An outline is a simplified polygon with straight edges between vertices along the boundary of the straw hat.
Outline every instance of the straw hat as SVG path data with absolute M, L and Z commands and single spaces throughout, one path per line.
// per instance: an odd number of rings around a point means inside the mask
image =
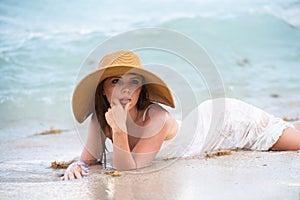
M 90 73 L 83 78 L 78 84 L 73 92 L 72 103 L 73 114 L 78 122 L 81 123 L 92 113 L 94 112 L 95 106 L 95 94 L 97 86 L 105 79 L 109 77 L 121 75 L 127 73 L 133 73 L 141 75 L 145 78 L 145 86 L 149 94 L 150 101 L 161 103 L 174 108 L 175 104 L 170 90 L 164 81 L 159 77 L 153 73 L 143 68 L 142 69 L 142 64 L 138 55 L 130 51 L 125 50 L 121 50 L 109 54 L 103 57 L 98 66 L 98 69 Z

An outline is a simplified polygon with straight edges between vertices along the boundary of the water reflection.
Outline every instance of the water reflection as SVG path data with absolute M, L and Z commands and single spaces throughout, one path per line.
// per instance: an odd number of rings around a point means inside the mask
M 100 169 L 99 167 L 91 167 L 90 174 L 88 178 L 87 191 L 88 189 L 92 199 L 116 199 L 114 200 L 125 199 L 174 199 L 178 195 L 178 191 L 184 191 L 180 188 L 182 184 L 178 184 L 179 179 L 176 174 L 170 176 L 171 170 L 167 168 L 163 170 L 151 173 L 143 173 L 136 174 L 125 172 L 119 177 L 113 177 L 109 175 L 105 175 Z

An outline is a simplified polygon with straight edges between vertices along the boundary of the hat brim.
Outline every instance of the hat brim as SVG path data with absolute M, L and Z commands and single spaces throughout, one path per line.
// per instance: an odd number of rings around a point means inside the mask
M 126 74 L 127 73 L 133 73 L 141 75 L 145 78 L 145 86 L 148 92 L 150 101 L 160 103 L 175 108 L 174 100 L 172 94 L 170 90 L 164 81 L 159 77 L 153 73 L 143 68 L 138 67 L 130 65 L 118 65 L 105 68 L 101 68 L 94 71 L 85 76 L 77 85 L 73 93 L 72 100 L 72 109 L 76 120 L 81 124 L 90 114 L 94 112 L 95 106 L 95 93 L 98 85 L 105 79 L 109 77 Z

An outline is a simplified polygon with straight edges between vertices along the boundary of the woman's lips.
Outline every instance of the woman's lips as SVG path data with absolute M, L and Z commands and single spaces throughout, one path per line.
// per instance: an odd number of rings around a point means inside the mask
M 124 106 L 129 103 L 130 103 L 131 99 L 129 98 L 122 98 L 119 100 L 122 105 Z

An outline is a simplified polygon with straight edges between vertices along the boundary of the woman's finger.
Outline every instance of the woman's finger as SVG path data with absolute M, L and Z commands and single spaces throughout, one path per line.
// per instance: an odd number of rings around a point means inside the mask
M 76 171 L 74 172 L 75 176 L 76 179 L 81 179 L 82 177 L 81 173 L 79 171 Z
M 68 174 L 69 180 L 75 179 L 74 173 L 73 172 L 69 172 Z
M 90 175 L 89 174 L 89 173 L 84 171 L 83 169 L 82 174 L 84 176 Z
M 111 107 L 121 105 L 119 100 L 116 98 L 114 99 L 112 99 L 111 103 L 112 101 L 112 103 Z
M 129 103 L 127 103 L 124 108 L 124 109 L 126 113 L 127 114 L 129 107 Z
M 64 179 L 65 181 L 69 180 L 68 173 L 65 173 L 63 177 L 63 181 Z

